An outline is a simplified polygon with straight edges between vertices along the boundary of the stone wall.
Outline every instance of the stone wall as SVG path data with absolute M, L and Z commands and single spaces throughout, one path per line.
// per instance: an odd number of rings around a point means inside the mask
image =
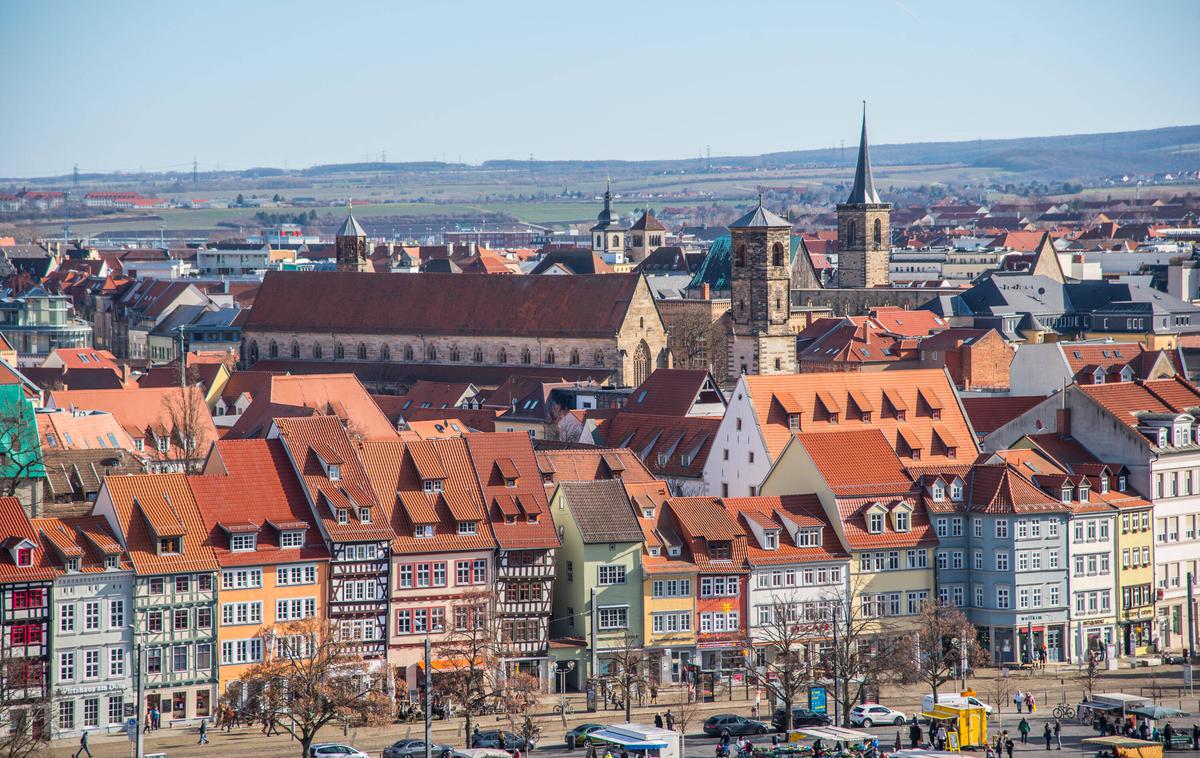
M 861 289 L 846 288 L 834 289 L 815 289 L 793 290 L 791 296 L 793 309 L 816 306 L 829 308 L 834 316 L 861 315 L 874 308 L 893 306 L 910 309 L 918 309 L 943 294 L 960 294 L 962 290 L 952 289 L 919 289 L 878 287 Z
M 844 287 L 868 287 L 885 286 L 889 283 L 890 225 L 890 204 L 838 204 L 837 209 L 839 232 L 839 286 Z M 876 221 L 880 225 L 878 239 L 874 232 Z M 852 223 L 855 229 L 851 234 Z

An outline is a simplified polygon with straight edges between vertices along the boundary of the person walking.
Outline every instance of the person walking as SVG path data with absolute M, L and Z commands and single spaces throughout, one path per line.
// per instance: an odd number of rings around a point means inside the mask
M 1024 702 L 1024 695 L 1019 689 L 1014 693 L 1013 700 L 1014 704 L 1017 712 L 1019 715 L 1022 711 L 1022 707 Z
M 1194 723 L 1191 730 L 1191 734 L 1193 749 L 1195 751 L 1200 751 L 1200 725 Z
M 1162 732 L 1164 746 L 1164 750 L 1170 750 L 1173 736 L 1175 731 L 1171 723 L 1168 720 Z
M 208 744 L 207 727 L 208 722 L 206 718 L 201 720 L 199 731 L 199 740 L 198 744 Z
M 1025 703 L 1026 709 L 1028 713 L 1033 713 L 1035 710 L 1035 703 L 1032 691 L 1025 693 Z
M 1007 754 L 1008 758 L 1012 758 L 1014 747 L 1014 742 L 1011 737 L 1007 737 L 1004 744 L 1005 750 Z
M 1029 722 L 1023 717 L 1018 724 L 1018 730 L 1022 744 L 1028 744 L 1028 736 L 1031 728 Z
M 1056 749 L 1061 751 L 1062 747 L 1061 733 L 1062 727 L 1060 720 L 1056 718 L 1054 721 L 1053 732 L 1057 745 Z
M 1047 722 L 1044 726 L 1043 735 L 1045 743 L 1045 748 L 1048 752 L 1051 748 L 1051 742 L 1053 734 L 1050 724 Z
M 651 684 L 650 687 L 650 700 L 652 704 L 657 704 L 658 690 L 657 685 Z
M 88 758 L 92 758 L 92 755 L 90 751 L 88 740 L 88 732 L 84 731 L 81 735 L 80 740 L 80 746 L 72 758 L 77 758 L 85 752 Z
M 894 752 L 899 752 L 902 748 L 902 741 L 901 734 L 899 729 L 896 730 L 894 745 Z
M 655 712 L 654 722 L 656 728 L 661 729 L 663 728 L 664 724 L 663 718 L 661 714 Z
M 914 719 L 909 728 L 909 732 L 910 748 L 914 749 L 918 748 L 922 735 L 921 725 Z
M 665 722 L 667 730 L 674 731 L 675 722 L 675 718 L 673 714 L 669 708 L 665 716 Z

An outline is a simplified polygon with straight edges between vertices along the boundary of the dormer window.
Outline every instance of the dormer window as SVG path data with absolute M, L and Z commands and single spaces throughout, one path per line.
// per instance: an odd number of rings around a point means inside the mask
M 110 555 L 105 557 L 105 568 L 115 569 L 119 567 L 119 557 L 114 555 Z
M 77 557 L 71 557 L 67 559 L 67 571 L 80 571 L 80 559 Z
M 22 567 L 27 567 L 32 566 L 33 560 L 33 548 L 27 547 L 21 547 L 16 552 L 16 565 Z
M 1190 442 L 1190 436 L 1188 426 L 1187 424 L 1177 424 L 1173 426 L 1174 446 L 1177 447 L 1182 447 L 1188 445 Z
M 332 481 L 340 481 L 340 464 L 330 464 L 328 468 L 328 478 Z
M 1120 373 L 1120 377 L 1122 382 L 1129 382 L 1133 380 L 1134 375 L 1134 371 L 1127 365 L 1123 367 Z
M 133 440 L 136 450 L 140 452 L 144 452 L 145 447 L 145 443 L 144 439 L 140 438 L 134 438 Z
M 763 546 L 765 550 L 774 550 L 778 548 L 779 534 L 777 530 L 765 531 Z
M 820 547 L 822 544 L 822 530 L 818 528 L 816 529 L 802 529 L 796 532 L 796 543 L 797 547 Z
M 336 519 L 338 524 L 349 524 L 349 514 L 348 509 L 343 508 L 339 508 L 336 512 Z
M 661 555 L 661 548 L 658 546 L 652 546 L 648 548 L 648 552 L 650 556 L 657 557 Z
M 894 514 L 895 529 L 899 532 L 909 532 L 911 527 L 911 513 L 905 509 L 898 509 Z
M 642 508 L 642 514 L 643 518 L 647 518 L 648 519 L 653 518 L 654 514 L 654 509 L 650 507 Z
M 505 523 L 510 525 L 516 523 L 516 519 L 514 515 L 505 515 Z
M 233 552 L 241 552 L 252 551 L 256 549 L 256 539 L 257 535 L 253 533 L 240 533 L 231 535 L 230 548 Z
M 458 522 L 458 534 L 463 535 L 473 535 L 477 534 L 478 528 L 476 522 L 466 521 Z
M 301 530 L 289 530 L 281 533 L 280 538 L 280 548 L 300 548 L 304 546 L 305 538 L 305 533 Z
M 414 527 L 414 538 L 430 538 L 434 536 L 434 528 L 432 524 L 419 524 Z
M 1100 368 L 1096 368 L 1093 373 L 1093 384 L 1105 384 L 1105 376 L 1104 371 Z
M 505 488 L 514 488 L 518 485 L 516 479 L 512 478 L 505 478 Z
M 423 481 L 423 489 L 425 493 L 439 493 L 443 492 L 443 481 L 439 479 L 427 479 Z
M 791 431 L 798 431 L 800 428 L 800 415 L 797 413 L 788 413 L 788 426 Z
M 168 453 L 170 449 L 170 441 L 169 437 L 164 436 L 156 438 L 157 448 L 160 453 Z
M 681 547 L 679 546 L 673 545 L 668 547 L 668 557 L 679 557 L 681 554 Z
M 171 554 L 179 554 L 183 551 L 181 549 L 182 537 L 164 537 L 159 539 L 158 544 L 158 551 L 160 555 Z
M 1117 484 L 1117 490 L 1120 492 L 1125 492 L 1127 487 L 1127 478 L 1124 474 L 1118 477 Z
M 680 457 L 680 466 L 687 467 L 691 465 L 693 460 L 693 456 L 687 453 L 683 453 Z
M 359 520 L 363 523 L 371 523 L 372 518 L 371 509 L 368 507 L 364 507 L 359 509 Z
M 951 500 L 955 502 L 961 502 L 964 497 L 964 482 L 960 479 L 955 479 L 951 484 L 950 492 Z
M 1108 476 L 1101 476 L 1099 479 L 1100 489 L 1100 493 L 1105 494 L 1109 492 L 1110 485 Z
M 1078 498 L 1080 502 L 1085 502 L 1089 500 L 1090 486 L 1087 482 L 1082 482 L 1078 488 Z
M 710 560 L 732 560 L 732 543 L 729 541 L 715 541 L 708 543 L 708 551 Z
M 1072 488 L 1068 486 L 1062 488 L 1061 493 L 1061 500 L 1064 504 L 1068 504 L 1072 502 Z
M 933 501 L 938 502 L 944 501 L 946 492 L 944 484 L 939 481 L 934 483 L 931 489 Z
M 884 532 L 884 514 L 880 512 L 876 512 L 868 515 L 868 531 L 873 534 L 879 534 Z

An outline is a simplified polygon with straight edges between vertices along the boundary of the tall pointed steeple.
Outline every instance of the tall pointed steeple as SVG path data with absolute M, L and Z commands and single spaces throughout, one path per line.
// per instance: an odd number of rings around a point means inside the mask
M 875 189 L 871 168 L 866 123 L 866 107 L 864 99 L 860 145 L 854 183 L 846 204 L 882 204 L 880 198 Z

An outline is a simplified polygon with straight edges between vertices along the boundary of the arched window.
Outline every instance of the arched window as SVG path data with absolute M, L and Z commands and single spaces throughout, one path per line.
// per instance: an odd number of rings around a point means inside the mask
M 358 360 L 367 360 L 368 356 L 368 352 L 366 344 L 359 342 L 357 349 L 357 356 Z
M 569 365 L 575 366 L 580 364 L 580 357 L 578 351 L 573 349 L 570 353 L 569 358 Z
M 294 340 L 291 345 L 291 357 L 294 359 L 300 359 L 300 346 L 298 342 Z
M 740 314 L 744 314 L 745 310 L 745 305 L 746 305 L 744 300 L 739 300 L 739 312 Z
M 874 242 L 876 246 L 880 246 L 882 243 L 882 227 L 880 219 L 874 219 L 874 230 L 873 232 Z
M 249 345 L 250 364 L 256 363 L 259 358 L 259 349 L 257 341 L 252 340 Z
M 612 235 L 611 242 L 611 249 L 619 249 L 621 245 L 620 244 L 620 235 Z
M 484 360 L 484 356 L 482 348 L 477 346 L 474 351 L 474 363 L 481 364 Z
M 847 227 L 847 236 L 846 247 L 851 247 L 855 245 L 856 239 L 857 225 L 855 221 L 849 221 Z
M 279 354 L 278 345 L 276 341 L 272 339 L 269 344 L 269 358 L 277 358 Z
M 385 343 L 381 345 L 379 354 L 382 361 L 390 361 L 391 357 L 390 346 Z
M 598 367 L 603 367 L 605 364 L 605 357 L 603 351 L 597 350 L 594 356 L 593 364 Z
M 554 352 L 552 348 L 547 350 L 545 361 L 546 365 L 555 365 L 555 356 Z
M 340 342 L 336 342 L 334 354 L 335 360 L 341 360 L 345 358 L 345 350 L 343 344 Z
M 407 345 L 404 349 L 404 360 L 410 362 L 414 360 L 414 351 L 412 345 Z
M 460 353 L 459 348 L 456 346 L 452 348 L 451 353 L 450 360 L 453 362 L 460 362 Z
M 532 364 L 532 358 L 530 350 L 526 348 L 522 350 L 521 357 L 521 362 L 524 364 Z
M 779 242 L 775 242 L 772 248 L 772 266 L 784 266 L 784 253 L 782 244 Z
M 650 364 L 651 360 L 650 351 L 644 339 L 639 344 L 634 354 L 632 367 L 633 371 L 633 375 L 632 386 L 639 386 L 645 381 L 650 372 Z
M 746 253 L 744 245 L 738 245 L 736 252 L 736 266 L 740 268 L 746 266 Z
M 507 354 L 505 349 L 501 348 L 498 352 L 497 357 L 497 363 L 502 364 L 507 364 Z
M 428 345 L 426 351 L 426 361 L 437 361 L 437 351 L 435 345 Z
M 312 351 L 312 357 L 315 359 L 321 359 L 323 356 L 323 352 L 321 344 L 318 342 L 313 344 Z

